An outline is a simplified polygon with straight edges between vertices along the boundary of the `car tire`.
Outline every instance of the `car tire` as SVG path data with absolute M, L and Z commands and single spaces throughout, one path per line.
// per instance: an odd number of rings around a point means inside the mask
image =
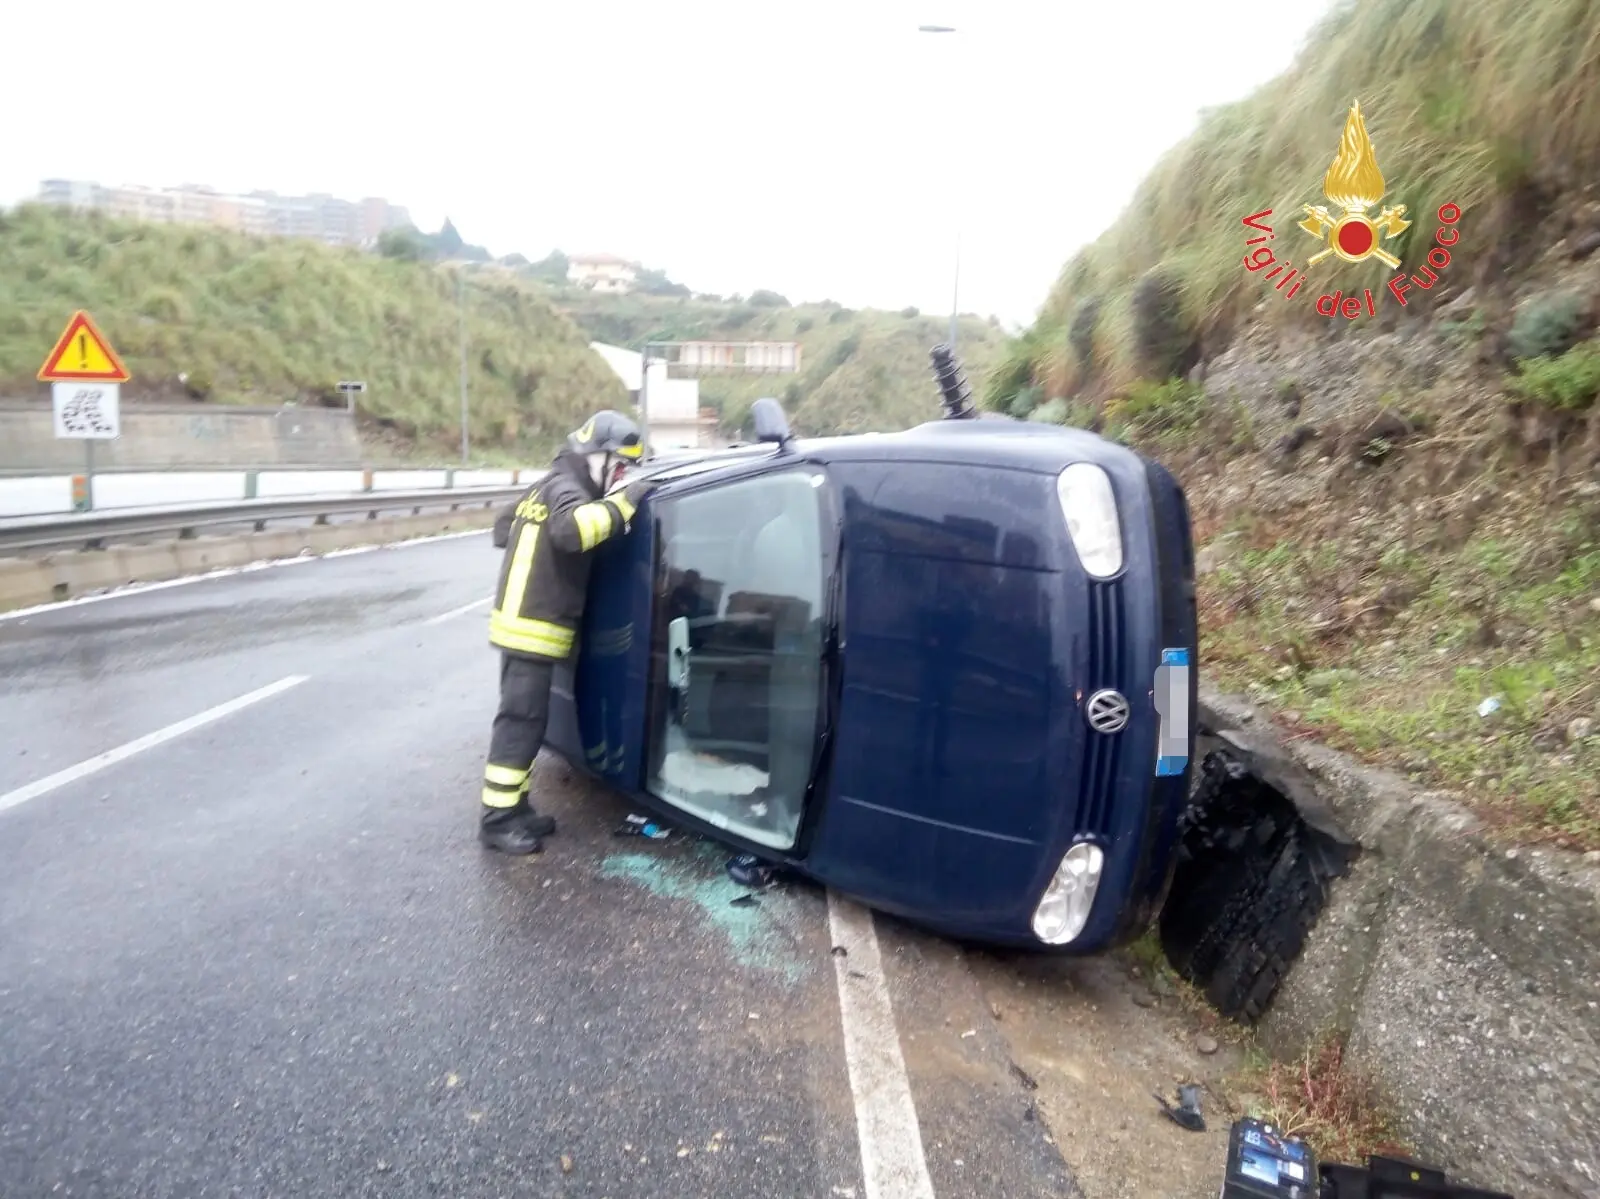
M 1158 924 L 1163 951 L 1178 974 L 1201 990 L 1222 1015 L 1248 1025 L 1260 1020 L 1299 954 L 1326 901 L 1328 885 L 1345 864 L 1323 846 L 1286 799 L 1250 776 L 1241 765 L 1220 752 L 1208 756 L 1194 804 L 1185 818 L 1183 856 Z

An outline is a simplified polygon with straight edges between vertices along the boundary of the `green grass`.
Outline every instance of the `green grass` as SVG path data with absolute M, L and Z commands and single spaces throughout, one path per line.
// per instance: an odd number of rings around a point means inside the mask
M 385 423 L 388 434 L 425 452 L 453 446 L 459 434 L 459 333 L 454 271 L 305 241 L 255 238 L 211 228 L 138 224 L 30 205 L 0 214 L 0 387 L 19 396 L 42 390 L 34 375 L 74 308 L 87 308 L 134 375 L 123 391 L 128 399 L 200 393 L 215 403 L 317 402 L 340 379 L 365 379 L 362 413 Z M 464 284 L 472 439 L 484 452 L 518 458 L 547 448 L 597 406 L 627 403 L 621 383 L 587 347 L 587 338 L 538 290 L 490 267 L 469 269 Z
M 1491 534 L 1474 537 L 1456 550 L 1415 550 L 1398 538 L 1377 556 L 1338 536 L 1311 542 L 1296 536 L 1245 552 L 1201 582 L 1203 660 L 1209 675 L 1226 687 L 1245 688 L 1276 711 L 1290 734 L 1309 735 L 1406 773 L 1421 784 L 1458 790 L 1499 831 L 1511 837 L 1586 849 L 1600 846 L 1600 735 L 1569 741 L 1568 725 L 1600 710 L 1600 542 L 1600 535 L 1575 518 L 1549 542 Z M 1482 717 L 1480 702 L 1496 698 L 1500 709 Z
M 1600 338 L 1583 345 L 1577 346 L 1556 357 L 1541 357 L 1521 360 L 1517 364 L 1518 374 L 1508 382 L 1508 388 L 1515 394 L 1556 410 L 1575 412 L 1589 408 L 1600 393 Z
M 594 339 L 639 350 L 646 340 L 798 341 L 801 346 L 801 370 L 795 375 L 700 375 L 702 404 L 716 409 L 725 432 L 743 428 L 752 402 L 765 394 L 779 398 L 796 430 L 815 435 L 901 429 L 939 415 L 940 408 L 927 351 L 948 338 L 948 316 L 852 309 L 826 304 L 809 304 L 786 308 L 766 308 L 696 299 L 639 295 L 608 296 L 571 288 L 555 288 L 550 298 Z M 988 322 L 967 316 L 960 321 L 958 351 L 976 395 L 1000 360 L 1005 336 Z
M 1139 374 L 1128 301 L 1136 281 L 1155 267 L 1177 278 L 1186 332 L 1194 338 L 1225 331 L 1246 319 L 1316 323 L 1310 304 L 1273 302 L 1260 316 L 1250 312 L 1266 293 L 1241 265 L 1245 239 L 1242 218 L 1265 208 L 1291 263 L 1312 240 L 1294 227 L 1304 204 L 1324 203 L 1321 178 L 1335 152 L 1351 100 L 1360 99 L 1387 188 L 1384 203 L 1405 203 L 1414 222 L 1395 250 L 1406 263 L 1416 259 L 1435 228 L 1433 213 L 1446 201 L 1464 209 L 1457 276 L 1502 233 L 1525 232 L 1526 217 L 1501 204 L 1526 182 L 1588 178 L 1600 162 L 1600 11 L 1588 0 L 1360 0 L 1343 4 L 1323 21 L 1292 68 L 1243 101 L 1204 113 L 1197 130 L 1156 164 L 1119 220 L 1065 266 L 1028 342 L 1029 376 L 1049 394 L 1069 396 L 1099 380 L 1109 387 L 1124 386 Z M 1087 359 L 1069 348 L 1068 327 L 1086 300 L 1101 305 Z M 1381 286 L 1384 268 L 1344 268 L 1339 278 L 1348 290 Z M 1026 380 L 1013 370 L 988 397 L 1000 409 Z

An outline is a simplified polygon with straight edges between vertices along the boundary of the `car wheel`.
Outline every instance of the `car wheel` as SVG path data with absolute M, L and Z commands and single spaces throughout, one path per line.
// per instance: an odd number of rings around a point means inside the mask
M 1349 859 L 1321 841 L 1283 796 L 1250 775 L 1241 764 L 1219 751 L 1208 756 L 1194 802 L 1186 815 L 1180 862 L 1158 925 L 1163 951 L 1178 974 L 1201 990 L 1222 1015 L 1252 1024 L 1264 1014 L 1322 911 L 1331 879 L 1345 872 Z

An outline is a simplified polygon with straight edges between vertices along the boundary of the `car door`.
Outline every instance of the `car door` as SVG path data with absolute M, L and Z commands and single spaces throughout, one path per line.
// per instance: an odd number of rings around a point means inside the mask
M 739 839 L 777 850 L 789 850 L 796 841 L 819 725 L 829 551 L 824 543 L 826 477 L 820 468 L 798 463 L 651 499 L 655 528 L 644 786 L 656 798 Z

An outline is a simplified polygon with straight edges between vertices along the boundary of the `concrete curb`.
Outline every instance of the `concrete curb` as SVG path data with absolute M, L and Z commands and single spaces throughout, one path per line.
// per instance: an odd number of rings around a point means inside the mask
M 0 559 L 0 612 L 60 601 L 135 583 L 158 582 L 266 561 L 367 546 L 394 544 L 429 535 L 490 528 L 499 511 L 475 508 L 445 513 L 402 516 L 217 537 L 115 546 L 103 550 L 73 552 L 32 559 Z
M 1476 1184 L 1514 1193 L 1600 1199 L 1600 868 L 1574 852 L 1495 846 L 1480 821 L 1446 794 L 1423 792 L 1404 780 L 1310 741 L 1285 742 L 1250 704 L 1203 687 L 1198 712 L 1202 753 L 1212 737 L 1224 740 L 1292 799 L 1313 824 L 1332 822 L 1365 850 L 1348 878 L 1335 883 L 1329 904 L 1258 1031 L 1276 1055 L 1292 1058 L 1329 1028 L 1346 1036 L 1350 1060 L 1371 1074 L 1394 1104 L 1419 1152 Z

